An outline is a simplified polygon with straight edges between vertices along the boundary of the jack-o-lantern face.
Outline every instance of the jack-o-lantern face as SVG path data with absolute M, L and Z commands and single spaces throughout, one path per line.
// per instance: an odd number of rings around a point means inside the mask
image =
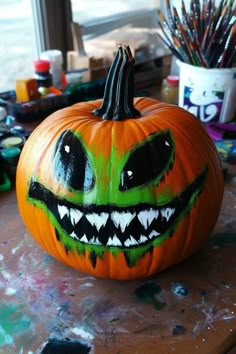
M 106 108 L 106 92 L 101 109 L 101 100 L 77 104 L 54 113 L 37 128 L 26 143 L 21 155 L 17 171 L 17 193 L 19 208 L 23 219 L 31 234 L 44 249 L 56 258 L 76 268 L 97 276 L 121 279 L 131 279 L 150 275 L 183 260 L 197 250 L 209 236 L 218 217 L 223 193 L 223 178 L 219 159 L 214 145 L 200 122 L 188 112 L 178 107 L 165 104 L 146 98 L 132 100 L 133 107 L 126 103 L 117 107 L 109 102 Z M 130 103 L 130 94 L 125 95 Z M 117 119 L 110 119 L 113 114 Z M 100 114 L 106 119 L 101 119 Z M 93 113 L 99 112 L 98 116 Z
M 28 194 L 28 200 L 43 210 L 49 216 L 56 231 L 57 238 L 67 250 L 77 251 L 83 253 L 88 249 L 93 255 L 91 262 L 96 266 L 96 255 L 100 255 L 107 250 L 115 254 L 122 251 L 125 255 L 129 266 L 134 266 L 138 258 L 148 251 L 150 247 L 160 245 L 167 237 L 172 235 L 179 222 L 190 210 L 194 206 L 196 199 L 204 186 L 207 175 L 207 165 L 196 178 L 177 195 L 170 196 L 165 200 L 162 196 L 159 200 L 143 201 L 143 195 L 151 192 L 172 168 L 174 161 L 175 149 L 174 138 L 169 129 L 152 134 L 119 157 L 115 155 L 115 149 L 105 162 L 104 156 L 94 157 L 87 148 L 81 136 L 67 129 L 59 138 L 55 146 L 52 168 L 52 173 L 56 181 L 54 183 L 61 184 L 75 196 L 69 200 L 64 196 L 57 195 L 37 179 L 37 175 L 33 176 L 30 183 Z M 84 203 L 85 194 L 97 196 L 93 203 Z M 110 169 L 113 162 L 116 166 L 112 175 Z M 112 179 L 112 185 L 105 181 Z M 110 168 L 106 167 L 107 162 Z

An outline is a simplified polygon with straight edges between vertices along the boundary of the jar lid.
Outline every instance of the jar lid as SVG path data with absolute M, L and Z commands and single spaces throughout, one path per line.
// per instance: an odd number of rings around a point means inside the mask
M 37 60 L 35 61 L 34 62 L 34 70 L 38 72 L 40 72 L 49 71 L 50 67 L 50 62 L 47 60 Z
M 167 82 L 173 85 L 178 85 L 179 83 L 179 77 L 174 75 L 168 75 L 166 79 Z
M 7 114 L 7 112 L 5 108 L 0 106 L 0 121 L 4 120 L 6 118 Z
M 63 63 L 63 58 L 62 53 L 61 51 L 56 49 L 51 49 L 53 50 L 48 50 L 41 53 L 40 55 L 40 59 L 44 60 L 48 60 L 52 66 L 54 64 L 62 65 Z
M 16 157 L 20 154 L 20 148 L 16 147 L 8 147 L 10 148 L 6 148 L 1 150 L 1 154 L 4 159 L 8 159 Z
M 14 134 L 7 134 L 7 136 L 3 136 L 0 142 L 0 146 L 3 148 L 18 147 L 19 147 L 23 146 L 24 142 L 24 140 L 23 136 Z

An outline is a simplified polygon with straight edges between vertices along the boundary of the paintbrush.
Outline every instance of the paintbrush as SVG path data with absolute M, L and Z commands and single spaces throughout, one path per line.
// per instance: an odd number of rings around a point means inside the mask
M 206 54 L 206 58 L 209 58 L 211 54 L 213 45 L 216 43 L 217 43 L 217 38 L 219 38 L 220 31 L 221 27 L 221 24 L 223 20 L 223 18 L 227 10 L 227 9 L 226 5 L 221 12 L 220 16 L 215 20 L 216 25 L 215 26 L 214 31 L 212 35 L 206 50 L 205 56 Z
M 229 34 L 225 43 L 224 49 L 222 54 L 217 62 L 217 66 L 221 67 L 220 68 L 224 67 L 226 58 L 229 53 L 228 52 L 229 47 L 230 49 L 230 44 L 233 43 L 234 43 L 235 46 L 236 25 L 236 22 L 231 29 Z
M 157 10 L 159 21 L 159 23 L 161 23 L 163 27 L 164 28 L 170 33 L 174 32 L 173 31 L 164 15 L 161 10 Z
M 163 38 L 161 34 L 159 33 L 156 34 L 159 36 L 159 37 L 169 49 L 174 56 L 181 61 L 185 61 L 185 59 L 172 44 L 169 44 L 166 40 L 166 38 Z
M 180 54 L 183 59 L 184 62 L 191 64 L 191 59 L 188 54 L 184 49 L 184 46 L 180 42 L 177 36 L 174 33 L 173 38 L 173 40 L 175 47 Z
M 232 67 L 236 66 L 236 47 L 234 47 L 234 49 L 226 62 L 225 67 Z
M 170 0 L 166 0 L 165 2 L 166 4 L 167 14 L 170 25 L 170 26 L 173 32 L 175 29 L 174 20 L 172 15 L 170 3 Z
M 170 0 L 166 0 L 167 14 L 167 18 L 159 11 L 159 24 L 163 34 L 165 42 L 171 50 L 172 53 L 178 53 L 177 57 L 182 58 L 187 62 L 193 65 L 205 67 L 224 67 L 230 65 L 234 65 L 235 61 L 235 56 L 230 54 L 235 52 L 235 42 L 236 32 L 235 28 L 236 16 L 236 10 L 234 6 L 234 0 L 221 0 L 218 7 L 215 6 L 215 0 L 202 0 L 202 7 L 199 0 L 190 0 L 190 9 L 187 13 L 184 0 L 181 1 L 181 19 L 178 13 L 176 7 L 170 7 Z

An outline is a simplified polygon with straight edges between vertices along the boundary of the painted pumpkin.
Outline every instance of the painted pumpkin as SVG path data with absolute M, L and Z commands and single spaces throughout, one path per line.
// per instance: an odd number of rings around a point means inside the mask
M 68 265 L 95 276 L 120 279 L 131 279 L 150 276 L 185 259 L 199 249 L 211 233 L 218 217 L 223 195 L 223 178 L 220 161 L 214 145 L 199 120 L 184 109 L 148 98 L 133 98 L 133 59 L 129 47 L 120 46 L 108 75 L 103 101 L 99 100 L 80 103 L 53 113 L 36 128 L 24 146 L 18 166 L 16 184 L 19 209 L 24 222 L 30 233 L 43 249 L 57 259 Z

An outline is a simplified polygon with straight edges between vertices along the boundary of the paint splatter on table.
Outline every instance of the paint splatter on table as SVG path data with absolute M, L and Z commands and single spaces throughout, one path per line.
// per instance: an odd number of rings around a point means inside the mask
M 152 354 L 185 353 L 214 354 L 226 353 L 236 342 L 236 225 L 235 221 L 236 199 L 236 186 L 233 179 L 234 175 L 228 177 L 221 214 L 211 239 L 201 250 L 186 261 L 148 279 L 127 282 L 97 279 L 70 268 L 56 261 L 43 251 L 28 234 L 18 214 L 14 190 L 0 194 L 0 353 L 8 354 L 57 353 L 89 353 Z

